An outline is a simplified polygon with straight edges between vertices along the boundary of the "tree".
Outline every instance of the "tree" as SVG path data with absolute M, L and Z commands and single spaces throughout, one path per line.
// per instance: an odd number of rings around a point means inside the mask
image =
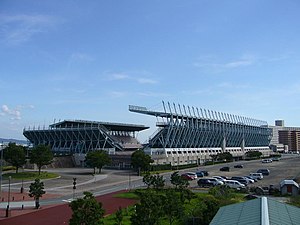
M 102 207 L 102 203 L 101 202 L 97 202 L 96 198 L 89 192 L 84 192 L 84 197 L 82 198 L 77 199 L 73 201 L 69 204 L 73 212 L 72 216 L 69 222 L 70 225 L 99 225 L 103 224 L 102 218 L 103 218 L 105 211 Z
M 212 158 L 213 164 L 218 158 L 218 154 L 211 154 L 210 157 Z
M 32 149 L 30 157 L 30 163 L 33 163 L 37 165 L 39 173 L 40 174 L 42 166 L 47 165 L 51 163 L 52 163 L 53 158 L 53 154 L 49 146 L 41 145 L 37 145 Z
M 38 209 L 40 205 L 39 204 L 39 198 L 43 196 L 42 195 L 46 193 L 44 190 L 44 183 L 40 181 L 41 180 L 37 178 L 36 180 L 35 178 L 35 182 L 30 184 L 29 191 L 29 195 L 30 197 L 34 197 L 35 202 L 35 206 L 37 210 Z
M 15 167 L 16 167 L 16 173 L 18 173 L 18 169 L 26 163 L 26 158 L 25 154 L 24 147 L 17 145 L 14 143 L 9 143 L 7 147 L 4 150 L 4 160 L 6 161 Z
M 135 225 L 153 225 L 157 224 L 164 215 L 163 204 L 165 196 L 159 193 L 160 192 L 155 192 L 150 189 L 147 189 L 147 191 L 141 192 L 137 192 L 140 198 L 140 202 L 139 203 L 135 205 L 135 212 L 131 217 L 131 223 Z
M 147 188 L 150 188 L 153 184 L 153 188 L 157 190 L 162 189 L 165 185 L 165 181 L 164 177 L 158 174 L 154 175 L 151 175 L 148 171 L 143 177 L 143 181 L 147 186 Z
M 153 184 L 154 180 L 153 181 L 153 177 L 149 172 L 145 172 L 147 173 L 143 176 L 143 181 L 147 186 L 148 190 Z
M 140 170 L 145 171 L 149 170 L 150 166 L 150 164 L 154 162 L 149 155 L 145 154 L 143 150 L 136 150 L 131 156 L 131 163 L 134 168 L 138 173 L 139 176 L 140 174 Z
M 189 183 L 189 181 L 185 179 L 180 176 L 178 171 L 171 173 L 171 179 L 170 177 L 171 185 L 172 183 L 175 187 L 175 189 L 183 189 L 187 187 L 188 187 Z
M 182 218 L 182 214 L 184 210 L 184 206 L 182 203 L 178 191 L 177 193 L 175 189 L 172 189 L 170 188 L 165 190 L 165 195 L 166 197 L 164 198 L 163 207 L 164 213 L 168 220 L 170 225 L 171 225 L 177 220 L 181 218 Z
M 232 161 L 233 159 L 233 157 L 231 153 L 229 152 L 221 152 L 223 153 L 218 153 L 217 156 L 218 156 L 217 159 L 221 161 Z
M 165 184 L 165 180 L 163 176 L 162 176 L 157 173 L 156 175 L 153 175 L 153 185 L 154 189 L 159 190 L 164 188 Z
M 122 225 L 123 223 L 122 224 L 123 218 L 123 214 L 122 209 L 120 206 L 119 209 L 116 211 L 115 216 L 115 221 L 114 225 Z
M 261 157 L 262 155 L 262 153 L 258 151 L 248 151 L 247 153 L 246 151 L 246 156 L 250 158 L 256 159 Z
M 186 205 L 185 210 L 186 219 L 190 221 L 191 221 L 192 224 L 206 225 L 210 225 L 209 224 L 214 216 L 217 212 L 219 208 L 220 208 L 218 199 L 210 195 L 207 195 L 203 196 L 199 196 L 196 198 L 191 199 L 191 203 Z
M 107 153 L 105 151 L 101 150 L 96 150 L 98 151 L 92 151 L 87 153 L 85 160 L 87 165 L 94 168 L 94 175 L 96 171 L 95 169 L 97 168 L 99 169 L 99 173 L 101 173 L 102 167 L 111 163 L 111 159 Z

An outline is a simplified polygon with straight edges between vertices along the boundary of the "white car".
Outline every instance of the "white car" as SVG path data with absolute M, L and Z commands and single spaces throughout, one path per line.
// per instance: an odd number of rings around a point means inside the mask
M 247 176 L 244 176 L 245 179 L 250 183 L 254 183 L 255 181 Z
M 224 180 L 225 181 L 227 180 L 220 176 L 214 176 L 211 178 L 216 178 L 218 180 L 223 182 L 224 184 Z
M 236 189 L 245 188 L 245 185 L 240 183 L 239 181 L 233 180 L 226 180 L 224 183 L 224 185 L 228 186 L 228 187 Z
M 255 182 L 259 181 L 258 180 L 258 179 L 252 176 L 244 176 L 254 181 Z
M 261 173 L 250 173 L 250 177 L 251 176 L 258 179 L 259 180 L 263 179 L 263 174 Z
M 217 185 L 223 185 L 224 183 L 224 182 L 219 180 L 216 178 L 206 178 L 209 180 L 216 186 Z
M 272 159 L 264 159 L 263 158 L 262 163 L 272 163 Z

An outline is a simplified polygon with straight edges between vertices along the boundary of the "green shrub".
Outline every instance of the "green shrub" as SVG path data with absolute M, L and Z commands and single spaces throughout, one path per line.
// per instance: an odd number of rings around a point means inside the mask
M 199 166 L 195 163 L 196 164 L 188 164 L 184 165 L 172 166 L 172 170 L 178 170 L 190 168 L 198 167 Z
M 2 166 L 2 171 L 5 171 L 16 170 L 16 167 L 12 166 L 4 166 L 3 168 Z
M 168 170 L 172 170 L 172 168 L 171 164 L 163 164 L 161 165 L 151 165 L 150 170 L 151 171 L 161 171 Z

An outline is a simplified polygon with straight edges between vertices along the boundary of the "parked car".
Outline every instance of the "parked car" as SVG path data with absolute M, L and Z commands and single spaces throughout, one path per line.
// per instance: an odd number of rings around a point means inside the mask
M 256 182 L 254 180 L 246 176 L 243 176 L 248 182 L 250 184 Z
M 250 173 L 250 176 L 258 179 L 259 180 L 263 179 L 263 174 L 261 173 Z
M 280 157 L 275 157 L 271 159 L 274 161 L 280 161 Z
M 269 193 L 269 187 L 256 187 L 255 189 L 255 193 L 258 195 L 268 195 Z
M 203 172 L 201 171 L 197 171 L 195 172 L 198 178 L 199 177 L 204 177 L 205 176 Z
M 262 163 L 272 163 L 272 159 L 264 159 L 263 158 Z
M 219 176 L 226 180 L 230 180 L 230 178 L 226 176 Z
M 215 186 L 219 185 L 223 185 L 224 183 L 224 182 L 219 180 L 216 178 L 206 178 L 209 179 Z
M 258 180 L 258 179 L 252 176 L 244 176 L 254 181 L 255 182 L 259 181 Z
M 194 172 L 188 172 L 184 173 L 190 175 L 193 179 L 193 180 L 197 179 L 197 174 Z
M 232 180 L 236 180 L 245 185 L 246 187 L 249 183 L 249 182 L 245 177 L 239 176 L 235 176 L 230 179 Z
M 209 174 L 209 172 L 205 170 L 201 170 L 196 172 L 201 172 L 205 175 L 203 176 L 208 176 Z
M 236 164 L 238 165 L 234 165 L 234 168 L 241 168 L 245 167 L 241 164 Z
M 213 182 L 206 178 L 200 178 L 197 182 L 198 186 L 201 187 L 211 187 L 215 186 Z
M 224 185 L 228 186 L 228 187 L 236 189 L 245 188 L 245 185 L 236 180 L 226 180 L 224 183 Z
M 257 173 L 262 173 L 264 175 L 269 175 L 270 174 L 270 170 L 268 169 L 259 169 L 258 171 L 257 169 Z
M 194 180 L 194 177 L 186 173 L 182 174 L 181 173 L 181 177 L 184 179 L 189 180 Z
M 213 178 L 215 178 L 220 181 L 225 182 L 223 181 L 228 180 L 220 176 L 213 176 Z
M 225 167 L 220 168 L 220 171 L 230 171 L 230 167 L 227 166 Z

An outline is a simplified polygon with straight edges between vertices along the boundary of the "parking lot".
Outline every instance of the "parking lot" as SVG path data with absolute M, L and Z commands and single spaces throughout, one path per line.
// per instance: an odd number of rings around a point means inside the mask
M 250 187 L 253 186 L 266 186 L 273 185 L 278 188 L 281 181 L 285 179 L 289 179 L 300 178 L 300 157 L 297 155 L 284 155 L 280 161 L 274 161 L 271 163 L 262 163 L 261 160 L 247 161 L 239 161 L 235 162 L 218 164 L 209 166 L 201 166 L 197 169 L 191 169 L 186 171 L 194 172 L 197 170 L 205 170 L 209 172 L 209 177 L 216 176 L 224 176 L 228 177 L 239 176 L 245 176 L 262 168 L 266 168 L 270 170 L 270 175 L 265 177 L 261 180 L 252 184 L 247 185 Z M 230 166 L 230 172 L 224 171 L 220 171 L 220 167 Z M 198 187 L 196 180 L 190 182 L 190 187 Z M 234 165 L 238 165 L 236 164 L 241 164 L 245 167 L 241 168 L 234 168 Z

